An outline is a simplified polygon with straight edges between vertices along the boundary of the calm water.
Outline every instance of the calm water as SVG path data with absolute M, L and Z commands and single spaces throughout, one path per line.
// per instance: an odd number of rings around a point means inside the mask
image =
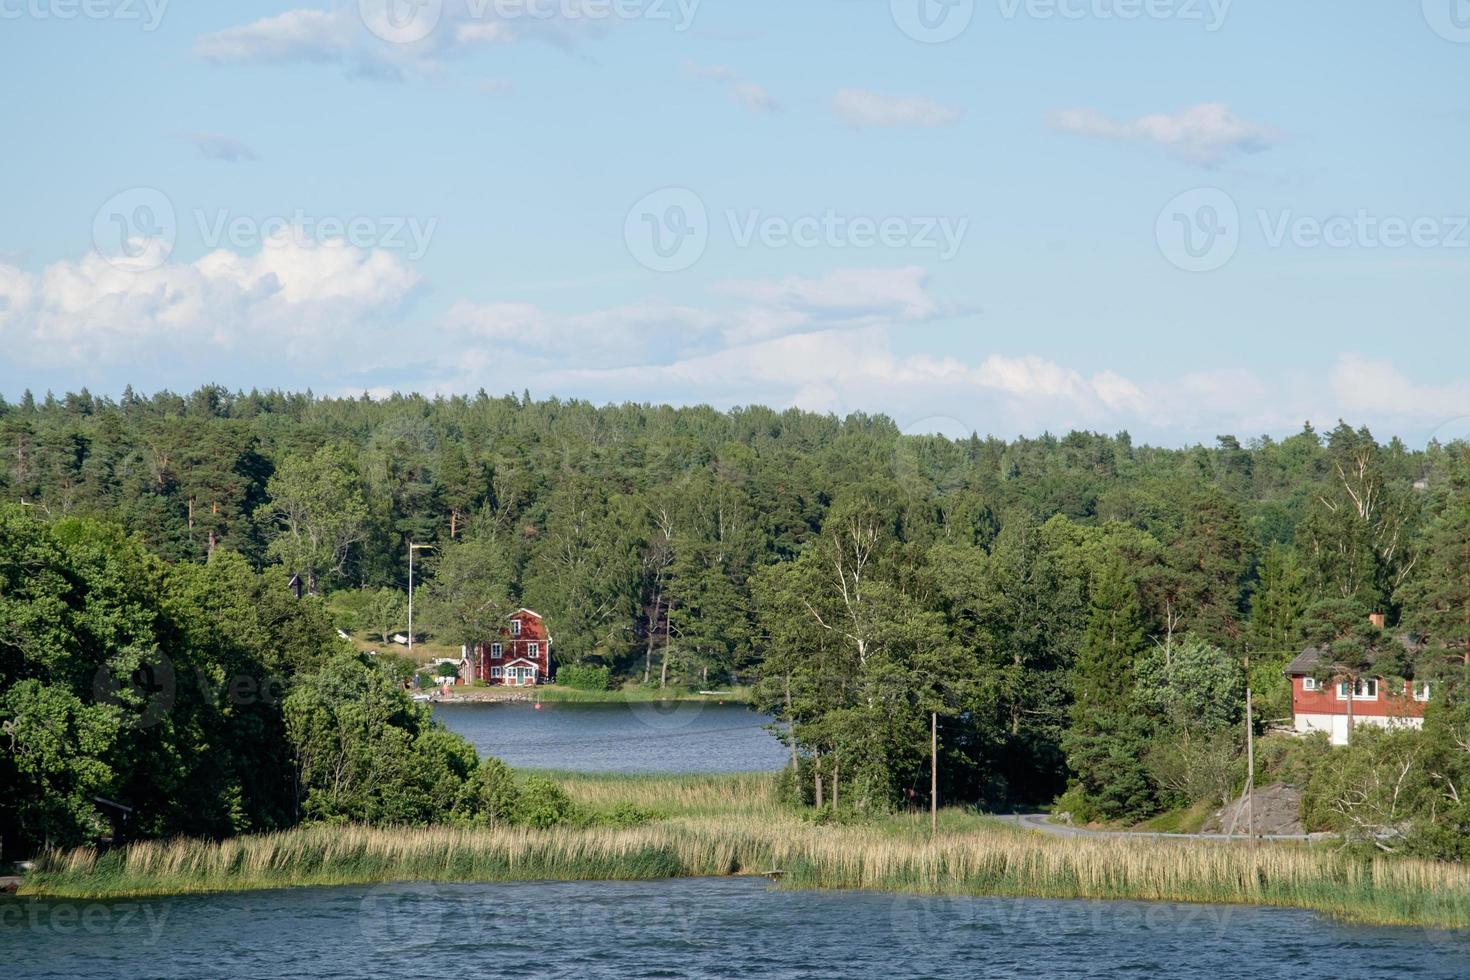
M 1119 903 L 930 898 L 847 893 L 799 893 L 772 890 L 761 880 L 727 879 L 640 883 L 560 883 L 312 889 L 213 897 L 86 903 L 0 900 L 0 975 L 11 977 L 477 977 L 652 978 L 695 977 L 830 978 L 1148 977 L 1253 978 L 1462 978 L 1470 974 L 1470 943 L 1413 930 L 1348 928 L 1296 911 Z
M 740 705 L 670 702 L 631 702 L 610 704 L 543 704 L 540 709 L 525 703 L 437 705 L 434 713 L 450 728 L 469 739 L 482 755 L 494 755 L 514 767 L 634 773 L 730 772 L 779 769 L 787 761 L 787 750 L 764 726 L 771 720 Z

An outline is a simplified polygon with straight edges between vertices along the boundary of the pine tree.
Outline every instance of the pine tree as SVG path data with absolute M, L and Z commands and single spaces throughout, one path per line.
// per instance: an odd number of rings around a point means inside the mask
M 1088 622 L 1073 673 L 1074 698 L 1071 727 L 1062 743 L 1083 794 L 1100 816 L 1111 819 L 1138 820 L 1153 808 L 1153 792 L 1141 759 L 1147 742 L 1133 704 L 1135 661 L 1146 643 L 1137 591 L 1121 559 L 1114 557 L 1099 568 L 1094 576 Z

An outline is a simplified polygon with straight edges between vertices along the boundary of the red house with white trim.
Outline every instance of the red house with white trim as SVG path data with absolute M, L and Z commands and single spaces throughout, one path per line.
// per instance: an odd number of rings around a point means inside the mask
M 533 611 L 523 608 L 512 614 L 498 638 L 490 642 L 476 644 L 465 651 L 461 673 L 466 682 L 481 681 L 494 685 L 515 686 L 533 686 L 549 681 L 552 639 L 541 616 Z
M 1361 676 L 1355 682 L 1340 676 L 1330 676 L 1325 681 L 1323 665 L 1329 654 L 1321 648 L 1311 647 L 1299 654 L 1285 669 L 1292 686 L 1292 704 L 1295 730 L 1299 733 L 1327 732 L 1333 745 L 1348 745 L 1350 716 L 1353 728 L 1361 725 L 1421 727 L 1432 689 L 1428 681 L 1402 680 L 1379 676 Z M 1403 636 L 1399 641 L 1412 650 L 1414 641 Z M 1382 626 L 1381 620 L 1375 619 L 1375 625 Z

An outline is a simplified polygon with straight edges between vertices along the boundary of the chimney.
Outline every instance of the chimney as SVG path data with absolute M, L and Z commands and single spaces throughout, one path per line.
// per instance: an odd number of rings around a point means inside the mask
M 1380 611 L 1370 614 L 1369 619 L 1373 626 L 1381 630 L 1386 628 L 1386 615 Z

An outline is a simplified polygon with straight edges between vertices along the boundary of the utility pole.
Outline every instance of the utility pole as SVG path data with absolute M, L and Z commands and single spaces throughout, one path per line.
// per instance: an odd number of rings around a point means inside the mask
M 414 576 L 413 567 L 414 551 L 419 550 L 432 550 L 432 546 L 415 544 L 410 540 L 408 546 L 408 651 L 412 654 L 414 643 L 413 612 L 414 594 Z
M 931 837 L 937 837 L 937 712 L 931 712 Z
M 1246 787 L 1246 799 L 1248 836 L 1254 839 L 1254 814 L 1253 810 L 1254 768 L 1253 704 L 1249 670 L 1250 670 L 1250 655 L 1249 644 L 1247 641 L 1245 654 L 1246 696 L 1246 729 L 1248 772 Z

